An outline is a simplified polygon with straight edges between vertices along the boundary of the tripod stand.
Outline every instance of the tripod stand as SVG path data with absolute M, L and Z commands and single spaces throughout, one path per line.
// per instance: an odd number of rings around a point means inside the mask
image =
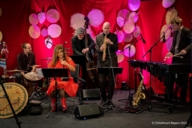
M 58 102 L 57 104 L 58 92 L 57 93 L 58 89 L 57 86 L 58 84 L 56 76 L 57 77 L 68 77 L 68 70 L 65 68 L 56 68 L 58 69 L 54 68 L 42 68 L 42 72 L 45 78 L 46 77 L 54 77 L 55 83 L 56 98 L 56 100 L 55 105 L 53 105 L 50 111 L 47 116 L 47 118 L 48 118 L 54 108 L 55 108 L 56 113 L 57 111 L 57 106 Z
M 21 122 L 19 122 L 14 110 L 8 95 L 2 82 L 0 82 L 0 83 L 5 95 L 4 97 L 8 99 L 7 100 L 9 104 L 15 119 L 17 124 L 19 128 L 21 128 L 21 124 L 20 126 Z M 0 96 L 0 98 L 1 98 L 1 97 Z

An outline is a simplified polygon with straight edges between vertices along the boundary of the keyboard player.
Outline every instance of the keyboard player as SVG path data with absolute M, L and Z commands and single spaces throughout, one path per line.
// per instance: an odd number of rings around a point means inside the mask
M 182 23 L 182 19 L 178 17 L 176 17 L 171 20 L 171 26 L 174 32 L 173 36 L 173 40 L 172 45 L 170 51 L 166 54 L 165 59 L 172 57 L 172 64 L 190 64 L 190 53 L 191 43 L 190 45 L 191 32 L 188 28 L 184 27 Z M 172 74 L 171 77 L 171 81 L 169 87 L 167 87 L 170 98 L 171 98 L 173 94 L 173 89 L 174 83 L 177 79 L 177 85 L 181 87 L 180 100 L 181 102 L 185 102 L 186 98 L 187 87 L 188 83 L 188 74 Z M 178 57 L 178 56 L 182 56 L 183 57 Z

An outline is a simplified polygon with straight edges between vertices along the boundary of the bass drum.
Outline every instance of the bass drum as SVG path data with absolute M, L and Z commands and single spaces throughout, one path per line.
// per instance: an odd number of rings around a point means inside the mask
M 12 106 L 15 112 L 15 114 L 17 114 L 23 110 L 26 105 L 28 101 L 28 94 L 25 88 L 21 85 L 17 83 L 9 82 L 7 83 L 3 83 L 2 85 L 4 86 L 5 90 L 6 91 L 9 98 Z M 0 88 L 0 118 L 8 118 L 14 116 L 7 98 L 6 99 L 4 91 L 1 85 Z

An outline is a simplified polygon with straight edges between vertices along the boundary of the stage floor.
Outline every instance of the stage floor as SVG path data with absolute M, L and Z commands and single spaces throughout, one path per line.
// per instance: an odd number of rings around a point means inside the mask
M 170 113 L 169 108 L 170 107 L 166 102 L 158 100 L 151 100 L 151 104 L 149 100 L 145 100 L 142 104 L 140 108 L 142 108 L 140 113 L 131 113 L 131 110 L 126 111 L 122 111 L 122 109 L 128 107 L 128 102 L 129 90 L 115 90 L 114 94 L 113 101 L 115 108 L 105 107 L 103 116 L 88 118 L 80 120 L 76 118 L 73 112 L 78 104 L 78 97 L 75 98 L 75 105 L 69 100 L 72 98 L 68 98 L 67 103 L 69 112 L 62 112 L 58 105 L 58 111 L 50 114 L 47 119 L 47 115 L 50 109 L 49 101 L 47 97 L 41 100 L 41 105 L 43 106 L 42 115 L 33 116 L 28 113 L 28 109 L 25 108 L 21 113 L 16 116 L 21 123 L 21 127 L 24 128 L 62 128 L 60 127 L 67 128 L 104 128 L 102 127 L 111 128 L 139 128 L 144 127 L 148 128 L 152 127 L 167 128 L 176 128 L 174 127 L 183 128 L 185 125 L 190 115 L 190 108 L 189 104 L 174 104 L 172 113 Z M 10 117 L 12 118 L 0 119 L 0 128 L 18 128 L 14 117 Z M 101 100 L 87 100 L 83 103 L 88 104 L 95 103 L 99 105 Z M 122 101 L 118 101 L 121 99 L 126 99 Z

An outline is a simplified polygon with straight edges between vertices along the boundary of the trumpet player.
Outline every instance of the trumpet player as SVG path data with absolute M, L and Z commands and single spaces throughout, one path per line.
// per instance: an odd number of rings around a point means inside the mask
M 118 42 L 117 35 L 110 32 L 110 24 L 109 22 L 105 22 L 102 27 L 103 32 L 96 36 L 96 50 L 98 55 L 97 56 L 97 67 L 99 68 L 112 66 L 110 67 L 116 67 L 118 66 L 117 59 L 116 51 L 118 50 Z M 114 86 L 115 84 L 113 78 L 114 80 L 112 73 L 108 74 L 99 74 L 99 82 L 101 94 L 102 100 L 100 104 L 102 105 L 106 104 L 111 105 L 113 105 L 112 100 L 113 95 L 114 91 Z M 109 84 L 108 91 L 108 95 L 107 97 L 106 90 L 106 85 L 105 83 L 107 79 Z
M 189 65 L 191 57 L 190 56 L 190 46 L 191 48 L 190 39 L 191 33 L 189 29 L 183 26 L 182 21 L 183 20 L 179 17 L 176 17 L 171 20 L 171 26 L 174 32 L 173 37 L 172 47 L 171 47 L 170 51 L 166 54 L 165 59 L 172 57 L 172 62 L 173 64 L 177 64 L 179 63 L 181 64 L 188 63 Z M 188 74 L 178 74 L 177 77 L 179 86 L 181 86 L 181 91 L 180 100 L 183 102 L 185 102 L 187 89 L 187 84 Z M 173 87 L 175 79 L 175 74 L 173 74 L 172 78 L 172 82 L 169 84 L 172 85 L 168 87 L 169 92 L 169 96 L 171 96 L 172 95 Z M 174 55 L 180 55 L 183 57 L 177 57 Z

